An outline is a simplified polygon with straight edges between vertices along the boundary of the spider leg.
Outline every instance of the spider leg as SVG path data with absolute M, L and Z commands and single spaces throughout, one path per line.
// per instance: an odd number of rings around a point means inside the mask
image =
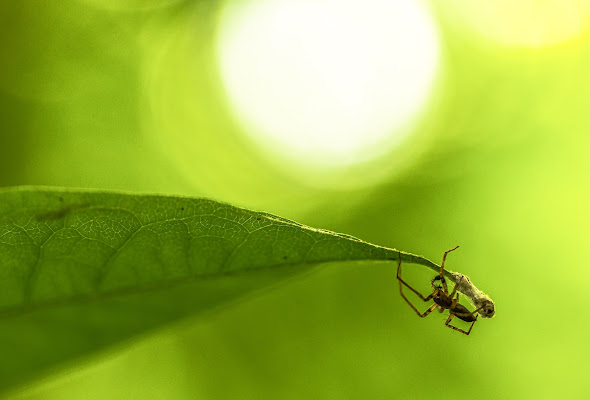
M 399 281 L 400 294 L 402 297 L 410 306 L 416 313 L 419 317 L 425 317 L 433 311 L 436 307 L 436 303 L 429 307 L 424 313 L 420 313 L 416 307 L 406 297 L 403 292 L 403 288 L 402 284 L 409 288 L 411 290 L 424 301 L 429 301 L 432 297 L 432 293 L 427 297 L 422 296 L 419 292 L 406 283 L 401 277 L 401 253 L 398 258 L 398 263 L 397 278 Z
M 445 261 L 448 253 L 449 253 L 457 249 L 460 246 L 456 246 L 455 248 L 449 250 L 444 253 L 443 257 L 439 274 L 444 290 L 445 293 L 448 293 L 448 288 L 445 280 L 443 274 Z
M 407 283 L 401 278 L 401 253 L 398 257 L 397 279 L 399 280 L 400 284 L 400 292 L 405 299 L 405 297 L 402 291 L 402 287 L 401 285 L 403 284 L 416 294 L 421 300 L 425 301 L 429 301 L 433 297 L 432 292 L 429 296 L 425 297 Z
M 472 329 L 472 328 L 476 321 L 474 321 L 472 322 L 468 331 L 461 329 L 450 324 L 450 322 L 454 317 L 455 316 L 452 312 L 447 319 L 445 323 L 446 326 L 450 328 L 460 332 L 466 335 L 469 335 Z
M 420 313 L 418 309 L 417 310 L 408 299 L 402 294 L 402 296 L 411 307 L 416 313 L 419 317 L 423 318 L 427 316 L 429 314 L 436 308 L 437 304 L 435 303 L 427 309 L 424 313 Z
M 459 285 L 463 278 L 462 276 L 459 281 L 460 282 L 456 282 L 452 292 L 451 293 L 449 297 L 452 298 L 453 298 L 454 295 L 457 294 L 457 301 L 459 297 L 459 293 L 456 293 Z
M 478 315 L 476 315 L 470 326 L 468 331 L 466 331 L 450 324 L 451 320 L 455 317 L 460 317 L 458 318 L 462 319 L 466 317 L 469 317 L 478 312 L 480 308 L 470 312 L 464 307 L 462 305 L 461 309 L 465 310 L 468 312 L 456 310 L 459 300 L 459 293 L 457 292 L 455 297 L 452 301 L 452 303 L 449 309 L 450 314 L 448 318 L 445 323 L 446 326 L 450 328 L 460 332 L 468 336 L 477 319 Z

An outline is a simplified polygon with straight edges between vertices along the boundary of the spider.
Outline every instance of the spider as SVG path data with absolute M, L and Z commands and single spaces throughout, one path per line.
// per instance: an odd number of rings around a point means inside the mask
M 446 281 L 443 275 L 445 259 L 448 253 L 457 249 L 459 246 L 445 252 L 442 261 L 439 274 L 432 279 L 431 284 L 434 290 L 431 294 L 426 297 L 422 296 L 418 291 L 413 288 L 401 278 L 401 252 L 398 257 L 397 279 L 399 279 L 400 293 L 403 298 L 420 317 L 425 317 L 433 311 L 438 305 L 440 313 L 446 309 L 449 309 L 449 316 L 445 323 L 446 326 L 467 335 L 469 335 L 475 322 L 477 320 L 479 308 L 473 311 L 469 311 L 466 307 L 459 303 L 459 293 L 456 293 L 459 283 L 457 283 L 450 294 L 449 293 Z M 406 286 L 424 301 L 434 300 L 434 304 L 427 309 L 424 313 L 420 313 L 416 307 L 407 299 L 402 290 L 402 284 Z M 470 329 L 466 331 L 450 324 L 451 320 L 455 317 L 467 322 L 471 322 Z M 442 286 L 436 284 L 439 280 Z

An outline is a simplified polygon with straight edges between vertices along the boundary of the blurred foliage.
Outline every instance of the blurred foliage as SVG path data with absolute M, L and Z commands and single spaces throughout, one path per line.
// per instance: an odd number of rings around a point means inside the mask
M 226 106 L 211 56 L 218 2 L 151 1 L 149 7 L 134 8 L 140 3 L 91 0 L 4 0 L 0 6 L 0 186 L 28 184 L 120 189 L 142 192 L 198 194 L 273 213 L 307 224 L 350 234 L 368 241 L 421 254 L 436 261 L 447 248 L 462 245 L 448 260 L 449 268 L 462 271 L 497 301 L 497 317 L 478 322 L 469 338 L 446 329 L 439 313 L 419 319 L 398 295 L 393 266 L 368 269 L 352 264 L 344 269 L 331 267 L 208 318 L 190 321 L 88 360 L 85 365 L 9 396 L 18 399 L 187 398 L 423 398 L 435 395 L 444 399 L 518 397 L 583 398 L 589 324 L 588 311 L 569 306 L 582 303 L 589 274 L 586 243 L 590 200 L 589 92 L 590 33 L 586 24 L 579 35 L 545 46 L 528 47 L 495 40 L 492 32 L 475 31 L 461 2 L 431 4 L 441 32 L 445 60 L 437 90 L 412 139 L 398 151 L 363 168 L 385 170 L 387 175 L 379 184 L 340 191 L 301 183 L 242 136 Z

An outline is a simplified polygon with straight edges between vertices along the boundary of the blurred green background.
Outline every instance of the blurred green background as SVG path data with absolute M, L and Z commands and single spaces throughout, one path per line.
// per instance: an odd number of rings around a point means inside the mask
M 586 392 L 589 319 L 583 296 L 590 273 L 587 263 L 590 192 L 590 69 L 590 2 L 586 0 L 505 1 L 455 0 L 421 3 L 411 0 L 355 4 L 344 1 L 233 0 L 219 1 L 159 0 L 3 0 L 0 5 L 0 186 L 49 185 L 205 196 L 241 206 L 273 213 L 310 225 L 353 235 L 371 242 L 420 254 L 439 262 L 444 250 L 462 245 L 448 257 L 448 267 L 465 273 L 496 301 L 496 318 L 477 321 L 469 338 L 444 327 L 444 315 L 434 313 L 422 321 L 399 297 L 393 264 L 328 265 L 315 273 L 213 314 L 152 334 L 6 396 L 17 399 L 254 399 L 529 398 L 583 398 Z M 406 266 L 413 282 L 426 294 L 431 273 Z

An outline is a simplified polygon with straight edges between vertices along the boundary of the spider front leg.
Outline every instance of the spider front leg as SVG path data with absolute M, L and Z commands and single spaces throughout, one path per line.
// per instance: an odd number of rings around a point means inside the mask
M 463 278 L 463 276 L 462 275 L 458 282 L 456 282 L 454 287 L 453 290 L 449 296 L 451 299 L 456 294 L 458 287 L 462 282 Z M 457 302 L 459 298 L 459 295 L 457 292 Z
M 439 278 L 441 281 L 445 293 L 448 293 L 448 289 L 445 278 L 444 278 L 443 274 L 445 261 L 446 261 L 447 254 L 459 248 L 459 245 L 454 248 L 449 250 L 444 253 L 439 274 Z
M 416 313 L 419 317 L 425 317 L 433 311 L 436 307 L 436 303 L 427 309 L 424 313 L 420 313 L 416 307 L 407 299 L 403 292 L 402 285 L 403 284 L 415 293 L 418 297 L 424 301 L 428 301 L 432 299 L 433 295 L 432 293 L 426 297 L 423 296 L 416 290 L 404 281 L 401 277 L 401 253 L 398 253 L 398 261 L 397 278 L 399 281 L 400 294 L 402 297 L 410 306 Z

